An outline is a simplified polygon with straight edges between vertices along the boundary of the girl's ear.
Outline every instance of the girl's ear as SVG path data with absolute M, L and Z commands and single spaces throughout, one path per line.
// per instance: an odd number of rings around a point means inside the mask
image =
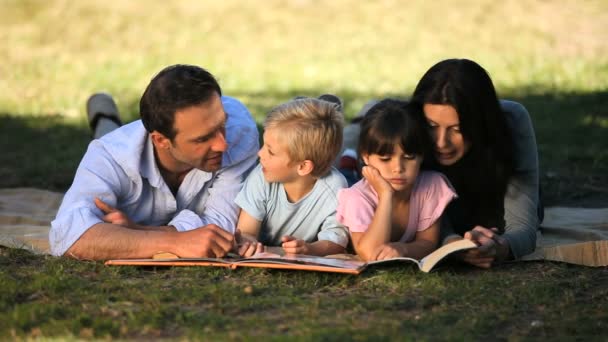
M 153 143 L 156 148 L 161 149 L 168 149 L 171 145 L 171 141 L 165 136 L 161 133 L 157 131 L 153 131 L 150 135 Z
M 297 171 L 300 176 L 304 176 L 310 174 L 314 169 L 314 163 L 310 160 L 305 160 L 299 163 Z
M 369 155 L 367 154 L 362 154 L 362 156 L 361 157 L 365 165 L 369 165 Z

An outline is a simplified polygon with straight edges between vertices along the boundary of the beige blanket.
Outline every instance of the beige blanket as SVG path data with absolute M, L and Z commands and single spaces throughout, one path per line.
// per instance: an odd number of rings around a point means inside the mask
M 590 266 L 608 266 L 608 208 L 593 209 L 556 207 L 546 208 L 545 217 L 539 236 L 537 251 L 531 255 L 527 256 L 523 260 L 537 260 L 541 259 L 561 261 Z M 0 189 L 0 244 L 9 247 L 27 249 L 36 253 L 49 254 L 48 235 L 50 224 L 62 200 L 63 194 L 44 190 L 28 188 L 17 188 L 13 189 Z

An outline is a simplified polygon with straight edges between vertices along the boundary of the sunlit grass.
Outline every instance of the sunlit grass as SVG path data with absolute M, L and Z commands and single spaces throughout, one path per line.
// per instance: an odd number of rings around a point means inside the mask
M 206 67 L 218 76 L 227 93 L 239 93 L 248 102 L 267 93 L 282 94 L 275 101 L 283 101 L 294 92 L 343 92 L 358 95 L 346 106 L 351 116 L 367 98 L 393 94 L 408 96 L 424 71 L 438 60 L 449 57 L 467 57 L 478 61 L 492 74 L 500 93 L 507 95 L 559 91 L 598 91 L 608 89 L 608 3 L 601 1 L 572 2 L 566 1 L 463 1 L 455 9 L 451 1 L 416 1 L 405 4 L 397 1 L 273 1 L 261 2 L 224 1 L 220 2 L 183 1 L 172 3 L 156 1 L 143 3 L 137 2 L 6 1 L 1 4 L 0 38 L 8 48 L 0 51 L 3 62 L 0 68 L 0 109 L 11 113 L 80 115 L 87 96 L 94 91 L 107 90 L 116 95 L 122 110 L 134 111 L 129 105 L 138 98 L 149 79 L 164 66 L 175 63 L 192 63 Z M 276 104 L 264 103 L 265 108 Z

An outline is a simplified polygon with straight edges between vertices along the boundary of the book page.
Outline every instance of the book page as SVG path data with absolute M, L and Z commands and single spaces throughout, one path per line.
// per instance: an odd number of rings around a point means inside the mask
M 473 241 L 466 239 L 462 239 L 445 245 L 439 248 L 424 258 L 420 260 L 419 264 L 420 268 L 423 272 L 428 272 L 440 261 L 448 255 L 454 252 L 468 249 L 477 248 L 477 245 Z

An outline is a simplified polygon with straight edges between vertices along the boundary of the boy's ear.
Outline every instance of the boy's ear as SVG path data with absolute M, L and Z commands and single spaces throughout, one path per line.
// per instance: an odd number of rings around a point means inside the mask
M 171 145 L 171 141 L 165 136 L 161 133 L 155 130 L 151 133 L 150 134 L 151 139 L 155 147 L 159 149 L 168 149 Z
M 299 163 L 297 171 L 300 176 L 304 176 L 310 174 L 314 169 L 314 163 L 310 160 L 305 160 Z

